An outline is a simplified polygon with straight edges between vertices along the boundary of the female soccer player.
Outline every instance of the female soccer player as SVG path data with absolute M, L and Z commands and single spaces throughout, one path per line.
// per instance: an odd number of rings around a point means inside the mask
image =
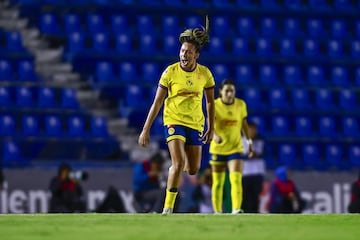
M 212 172 L 213 181 L 212 190 L 212 202 L 215 213 L 222 213 L 223 185 L 224 187 L 226 169 L 228 166 L 231 189 L 232 211 L 233 214 L 241 213 L 242 195 L 242 177 L 243 161 L 241 160 L 244 149 L 242 141 L 241 132 L 243 132 L 249 145 L 249 157 L 253 156 L 252 141 L 249 139 L 247 119 L 247 110 L 246 103 L 242 100 L 238 98 L 235 98 L 235 85 L 233 81 L 229 80 L 223 80 L 220 87 L 219 97 L 215 101 L 215 130 L 212 142 L 210 144 L 210 149 L 211 157 L 210 161 Z
M 167 67 L 161 76 L 155 97 L 138 140 L 139 144 L 144 147 L 148 145 L 150 140 L 150 129 L 163 103 L 164 103 L 163 115 L 165 130 L 165 135 L 169 150 L 172 162 L 169 172 L 165 201 L 163 210 L 163 214 L 168 214 L 173 212 L 175 200 L 177 195 L 182 173 L 184 171 L 191 175 L 196 174 L 200 167 L 202 148 L 202 144 L 210 143 L 214 132 L 214 79 L 212 74 L 208 68 L 196 62 L 200 55 L 200 50 L 203 45 L 209 42 L 208 31 L 208 18 L 206 18 L 206 29 L 188 29 L 181 33 L 179 39 L 181 47 L 179 55 L 180 61 Z M 207 109 L 207 131 L 203 135 L 204 125 L 204 114 L 202 110 L 202 106 L 203 92 L 205 92 Z

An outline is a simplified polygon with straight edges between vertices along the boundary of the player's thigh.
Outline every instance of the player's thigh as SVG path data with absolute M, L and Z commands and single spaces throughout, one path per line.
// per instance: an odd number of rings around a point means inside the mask
M 173 164 L 176 163 L 184 163 L 186 156 L 184 148 L 185 144 L 185 143 L 183 140 L 179 139 L 174 139 L 168 142 L 168 147 L 171 158 Z
M 186 163 L 185 163 L 188 168 L 193 169 L 199 169 L 201 164 L 202 148 L 202 146 L 200 145 L 186 145 L 185 147 L 186 157 L 185 159 Z
M 244 162 L 243 160 L 239 159 L 233 159 L 229 161 L 228 162 L 228 166 L 229 172 L 243 172 Z
M 226 167 L 227 167 L 226 163 L 215 163 L 217 164 L 211 163 L 211 168 L 212 172 L 224 172 L 226 171 Z

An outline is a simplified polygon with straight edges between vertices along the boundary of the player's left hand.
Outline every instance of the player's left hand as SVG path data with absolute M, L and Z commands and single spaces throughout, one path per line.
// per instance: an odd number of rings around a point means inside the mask
M 251 158 L 255 157 L 255 152 L 254 152 L 252 144 L 251 143 L 248 147 L 248 157 Z

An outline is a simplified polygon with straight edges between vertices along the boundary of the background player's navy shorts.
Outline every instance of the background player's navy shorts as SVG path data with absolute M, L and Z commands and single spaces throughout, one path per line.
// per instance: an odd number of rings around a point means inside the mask
M 195 130 L 191 128 L 179 125 L 166 125 L 165 128 L 165 134 L 166 142 L 168 142 L 174 139 L 180 139 L 184 141 L 186 145 L 202 145 L 202 139 L 203 133 L 197 130 Z
M 226 155 L 210 154 L 210 164 L 215 164 L 222 163 L 220 164 L 226 163 L 231 160 L 238 159 L 244 159 L 246 156 L 241 153 L 233 153 L 235 154 Z

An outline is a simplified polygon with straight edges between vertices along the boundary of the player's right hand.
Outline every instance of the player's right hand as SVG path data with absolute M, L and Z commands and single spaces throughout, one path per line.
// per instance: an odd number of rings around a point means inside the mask
M 150 140 L 150 136 L 149 132 L 145 131 L 142 131 L 140 135 L 139 136 L 138 140 L 138 144 L 143 147 L 145 147 L 149 144 Z
M 220 144 L 222 142 L 222 138 L 219 136 L 215 134 L 214 133 L 214 138 L 212 139 L 216 142 L 214 143 Z

